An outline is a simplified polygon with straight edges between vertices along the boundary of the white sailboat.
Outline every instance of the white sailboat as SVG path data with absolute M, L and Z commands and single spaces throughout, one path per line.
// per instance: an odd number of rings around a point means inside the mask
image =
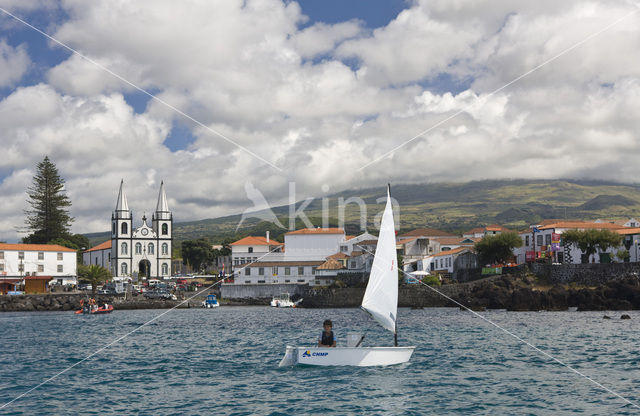
M 388 189 L 386 206 L 383 214 L 378 242 L 368 283 L 361 306 L 384 328 L 394 333 L 394 347 L 360 347 L 358 342 L 356 346 L 338 347 L 333 348 L 323 347 L 305 347 L 287 346 L 284 358 L 280 362 L 279 367 L 300 364 L 305 365 L 328 366 L 381 366 L 397 364 L 408 362 L 415 348 L 414 346 L 398 347 L 397 342 L 397 330 L 398 276 L 395 231 L 390 195 L 390 190 Z

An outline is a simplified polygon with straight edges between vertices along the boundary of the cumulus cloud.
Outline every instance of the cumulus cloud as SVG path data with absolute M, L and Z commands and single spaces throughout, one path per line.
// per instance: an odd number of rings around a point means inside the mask
M 579 177 L 634 181 L 640 172 L 635 162 L 640 152 L 636 110 L 640 105 L 640 64 L 636 58 L 639 45 L 640 13 L 627 16 L 636 6 L 620 1 L 542 1 L 515 4 L 511 1 L 415 1 L 384 27 L 369 31 L 361 21 L 302 26 L 307 20 L 297 3 L 272 0 L 185 2 L 178 9 L 171 0 L 122 2 L 67 0 L 62 5 L 68 19 L 53 26 L 57 38 L 213 129 L 278 166 L 276 170 L 203 127 L 191 122 L 157 101 L 150 101 L 144 113 L 136 114 L 122 96 L 133 88 L 74 55 L 48 70 L 45 83 L 17 88 L 0 103 L 0 125 L 7 156 L 0 161 L 0 170 L 10 173 L 0 186 L 10 202 L 1 214 L 15 219 L 34 165 L 47 153 L 60 167 L 74 201 L 77 231 L 105 230 L 120 178 L 124 177 L 131 205 L 137 214 L 153 209 L 159 180 L 163 179 L 178 222 L 240 212 L 251 205 L 244 192 L 244 184 L 249 180 L 274 204 L 288 202 L 288 181 L 295 181 L 299 198 L 320 194 L 324 184 L 335 190 L 394 182 L 419 182 L 511 177 Z M 172 153 L 164 144 L 175 121 L 188 125 L 195 140 L 183 149 Z M 624 16 L 624 20 L 503 90 L 492 92 Z M 0 224 L 0 238 L 8 238 L 13 231 L 6 222 Z M 448 79 L 455 85 L 435 85 L 442 79 Z M 357 168 L 381 158 L 364 170 Z
M 7 44 L 6 39 L 0 39 L 0 87 L 6 87 L 11 86 L 21 79 L 28 69 L 30 64 L 30 60 L 28 54 L 24 45 L 20 45 L 15 48 Z

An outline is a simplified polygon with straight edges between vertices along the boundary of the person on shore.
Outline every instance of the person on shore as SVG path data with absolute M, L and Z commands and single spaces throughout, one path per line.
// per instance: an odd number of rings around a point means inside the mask
M 336 342 L 334 334 L 332 330 L 332 321 L 328 319 L 324 321 L 323 326 L 324 329 L 318 341 L 318 347 L 336 347 Z

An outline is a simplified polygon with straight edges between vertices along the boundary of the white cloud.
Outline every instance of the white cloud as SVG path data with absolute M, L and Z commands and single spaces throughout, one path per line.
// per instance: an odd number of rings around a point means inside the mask
M 24 44 L 20 45 L 15 48 L 8 44 L 5 39 L 0 39 L 0 87 L 12 86 L 21 79 L 28 69 L 30 64 L 30 60 Z
M 640 173 L 636 160 L 640 152 L 636 109 L 640 107 L 638 13 L 498 93 L 489 93 L 633 10 L 626 2 L 543 1 L 526 3 L 450 0 L 417 2 L 384 27 L 368 32 L 359 21 L 298 27 L 305 19 L 297 3 L 272 0 L 205 2 L 185 2 L 178 10 L 172 1 L 117 2 L 68 0 L 62 4 L 70 19 L 57 26 L 55 36 L 138 85 L 157 92 L 159 97 L 283 169 L 275 170 L 202 127 L 191 124 L 158 102 L 151 101 L 145 113 L 136 115 L 121 95 L 132 88 L 75 56 L 49 70 L 46 83 L 17 89 L 0 103 L 0 125 L 7 156 L 0 161 L 0 170 L 13 172 L 1 185 L 10 202 L 0 213 L 15 222 L 22 208 L 15 208 L 25 199 L 20 187 L 30 182 L 27 172 L 47 153 L 59 166 L 73 198 L 77 232 L 105 230 L 121 176 L 125 179 L 130 202 L 138 217 L 154 208 L 159 180 L 164 179 L 175 218 L 180 221 L 240 212 L 251 204 L 244 195 L 244 183 L 249 180 L 273 203 L 287 203 L 288 181 L 295 180 L 300 197 L 321 194 L 322 184 L 334 190 L 396 182 L 415 182 L 510 177 L 580 177 L 634 181 Z M 172 153 L 163 145 L 176 118 L 190 127 L 196 140 L 185 149 Z M 458 112 L 462 113 L 363 171 L 358 168 Z M 442 73 L 466 86 L 447 93 L 445 84 L 431 90 L 423 85 L 437 81 Z M 0 222 L 0 239 L 13 233 L 8 225 Z

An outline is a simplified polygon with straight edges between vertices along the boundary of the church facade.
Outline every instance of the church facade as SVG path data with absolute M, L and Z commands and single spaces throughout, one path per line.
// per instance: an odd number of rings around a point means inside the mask
M 122 180 L 119 190 L 116 207 L 111 218 L 111 245 L 106 242 L 85 252 L 83 258 L 85 264 L 99 264 L 109 269 L 113 276 L 163 279 L 171 276 L 172 238 L 173 218 L 168 206 L 164 185 L 161 183 L 156 209 L 149 224 L 146 215 L 142 217 L 142 225 L 136 229 L 133 228 L 133 214 L 129 207 L 124 188 L 124 183 Z

